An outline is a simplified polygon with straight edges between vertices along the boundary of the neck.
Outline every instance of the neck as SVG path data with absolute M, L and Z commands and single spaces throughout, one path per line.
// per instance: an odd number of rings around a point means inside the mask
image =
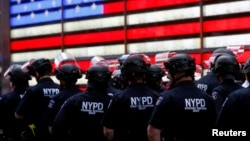
M 181 73 L 176 73 L 175 77 L 174 75 L 175 80 L 175 84 L 177 84 L 183 81 L 193 81 L 192 77 L 190 76 L 185 75 L 185 72 Z
M 183 81 L 194 81 L 191 79 L 193 78 L 189 76 L 185 76 L 183 77 L 176 82 L 176 84 L 177 84 Z
M 142 83 L 144 83 L 143 79 L 139 79 L 132 81 L 128 81 L 129 84 Z
M 37 82 L 45 78 L 49 78 L 50 76 L 49 75 L 45 75 L 45 76 L 38 77 L 37 79 L 38 81 Z

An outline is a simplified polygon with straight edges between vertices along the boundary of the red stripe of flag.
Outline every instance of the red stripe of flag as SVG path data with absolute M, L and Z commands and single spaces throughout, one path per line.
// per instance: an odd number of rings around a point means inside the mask
M 11 41 L 10 46 L 11 51 L 22 51 L 29 50 L 44 49 L 53 47 L 57 46 L 61 46 L 62 40 L 61 36 L 55 36 L 51 37 L 47 37 L 31 39 L 19 40 L 15 41 Z
M 250 24 L 247 23 L 250 23 L 250 16 L 247 17 L 243 17 L 233 18 L 223 19 L 207 21 L 204 22 L 204 31 L 207 32 L 228 31 L 242 29 L 248 29 L 250 28 Z
M 145 10 L 148 9 L 164 7 L 169 6 L 174 6 L 187 4 L 196 3 L 200 1 L 198 0 L 128 0 L 127 3 L 127 11 Z M 116 13 L 123 12 L 124 10 L 124 2 L 112 2 L 114 3 L 110 3 L 104 4 L 104 12 L 105 14 Z
M 73 45 L 86 44 L 107 42 L 119 41 L 123 41 L 124 39 L 124 31 L 122 30 L 112 30 L 114 31 L 97 32 L 93 33 L 89 33 L 79 34 L 69 35 L 65 36 L 64 41 L 65 45 Z
M 128 39 L 141 39 L 152 38 L 157 37 L 155 38 L 161 37 L 165 37 L 185 35 L 196 34 L 200 32 L 199 23 L 200 22 L 194 22 L 190 23 L 186 23 L 171 25 L 146 27 L 131 29 L 128 30 Z
M 127 4 L 128 11 L 139 10 L 153 8 L 158 8 L 168 6 L 175 6 L 188 4 L 192 3 L 196 3 L 200 1 L 198 0 L 129 0 Z

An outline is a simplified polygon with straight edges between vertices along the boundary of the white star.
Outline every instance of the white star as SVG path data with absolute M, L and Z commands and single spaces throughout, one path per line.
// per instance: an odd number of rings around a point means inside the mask
M 47 10 L 45 10 L 45 13 L 44 13 L 46 17 L 49 16 L 49 11 Z
M 27 11 L 28 7 L 26 4 L 23 6 L 23 10 L 26 11 Z
M 35 13 L 33 12 L 32 11 L 30 15 L 32 19 L 33 18 L 35 17 Z
M 96 4 L 94 2 L 91 6 L 92 10 L 95 10 L 96 8 Z
M 76 5 L 75 10 L 76 13 L 79 13 L 81 8 L 80 7 L 79 5 Z
M 37 8 L 40 9 L 41 9 L 42 5 L 40 2 L 37 4 Z
M 72 4 L 72 0 L 67 0 L 68 5 L 69 4 Z
M 17 4 L 20 4 L 21 2 L 21 0 L 17 0 Z
M 17 16 L 17 20 L 20 20 L 21 19 L 21 15 L 19 13 Z
M 88 0 L 83 0 L 83 2 L 88 2 Z
M 51 4 L 52 4 L 52 7 L 55 7 L 56 6 L 56 2 L 57 1 L 53 0 Z
M 32 2 L 34 2 L 34 0 L 29 0 Z

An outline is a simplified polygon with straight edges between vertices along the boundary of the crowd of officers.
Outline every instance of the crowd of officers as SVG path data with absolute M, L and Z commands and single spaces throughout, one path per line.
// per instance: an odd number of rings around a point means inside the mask
M 132 54 L 119 58 L 120 65 L 113 73 L 109 70 L 108 66 L 104 65 L 96 64 L 89 67 L 86 73 L 87 85 L 85 90 L 80 89 L 76 81 L 82 77 L 82 72 L 78 63 L 65 63 L 58 66 L 53 70 L 50 60 L 45 58 L 34 59 L 25 65 L 12 64 L 5 72 L 4 77 L 10 81 L 11 91 L 6 94 L 2 94 L 0 101 L 0 128 L 2 132 L 2 140 L 7 141 L 191 141 L 212 140 L 216 137 L 212 134 L 212 129 L 217 129 L 221 131 L 244 131 L 246 137 L 250 136 L 250 91 L 249 87 L 250 73 L 250 59 L 241 67 L 238 62 L 235 55 L 230 51 L 224 48 L 219 48 L 214 51 L 210 58 L 210 71 L 198 80 L 195 80 L 195 74 L 196 66 L 195 59 L 184 53 L 178 53 L 164 62 L 164 69 L 152 64 L 147 56 L 143 54 Z M 37 84 L 33 86 L 29 86 L 29 81 L 32 77 L 36 78 Z M 162 80 L 163 75 L 168 77 L 169 81 L 166 87 Z M 55 83 L 51 78 L 52 71 L 60 83 Z M 225 132 L 225 136 L 232 136 L 227 134 Z

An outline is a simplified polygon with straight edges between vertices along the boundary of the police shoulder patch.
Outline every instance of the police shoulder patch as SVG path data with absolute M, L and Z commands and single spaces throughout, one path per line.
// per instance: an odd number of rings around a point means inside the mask
M 215 92 L 212 92 L 212 97 L 215 101 L 216 100 L 218 96 L 218 92 L 217 91 L 213 91 Z
M 55 103 L 56 102 L 52 99 L 49 101 L 48 108 L 53 108 Z

